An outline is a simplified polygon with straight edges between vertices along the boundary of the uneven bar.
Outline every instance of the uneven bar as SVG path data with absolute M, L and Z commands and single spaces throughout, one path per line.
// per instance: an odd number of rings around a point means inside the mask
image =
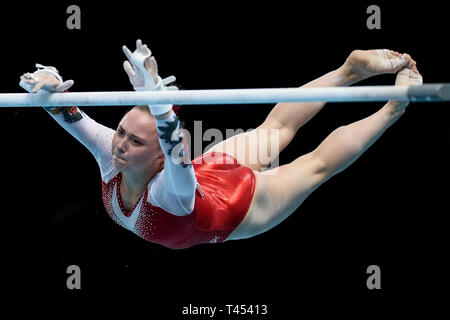
M 10 93 L 0 94 L 0 107 L 31 107 L 54 106 L 100 106 L 145 105 L 171 104 L 178 105 L 249 104 L 261 104 L 283 102 L 303 102 L 312 101 L 335 102 L 368 102 L 393 100 L 406 101 L 431 102 L 450 101 L 450 83 L 443 83 L 439 84 L 431 84 L 407 86 L 371 86 L 337 87 L 303 88 L 238 89 L 204 90 L 193 90 L 138 92 L 130 91 L 106 92 L 39 93 L 35 94 L 23 93 Z

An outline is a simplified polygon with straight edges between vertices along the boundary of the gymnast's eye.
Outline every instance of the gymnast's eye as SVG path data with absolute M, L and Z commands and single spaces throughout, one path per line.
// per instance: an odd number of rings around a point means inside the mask
M 135 139 L 131 140 L 134 141 L 132 142 L 138 145 L 143 145 L 143 143 L 139 140 Z
M 124 130 L 121 128 L 120 127 L 117 131 L 117 133 L 119 136 L 123 136 L 124 134 Z

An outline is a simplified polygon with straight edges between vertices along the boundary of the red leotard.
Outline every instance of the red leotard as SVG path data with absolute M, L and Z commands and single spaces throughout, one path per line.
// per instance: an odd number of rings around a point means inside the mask
M 143 201 L 133 232 L 151 242 L 160 244 L 172 249 L 183 249 L 202 243 L 223 242 L 244 218 L 250 206 L 253 197 L 255 186 L 255 176 L 251 169 L 237 163 L 236 159 L 225 153 L 211 152 L 192 160 L 197 181 L 201 186 L 203 200 L 197 192 L 195 199 L 195 205 L 192 213 L 184 216 L 179 216 L 166 212 L 162 208 L 154 206 L 147 201 Z M 103 200 L 107 213 L 118 223 L 123 225 L 114 212 L 112 203 L 115 183 L 120 186 L 121 173 L 119 173 L 107 183 L 102 182 Z M 122 206 L 121 210 L 124 215 L 130 215 L 133 210 L 126 212 Z M 120 204 L 120 192 L 116 193 Z M 143 199 L 147 199 L 147 188 Z

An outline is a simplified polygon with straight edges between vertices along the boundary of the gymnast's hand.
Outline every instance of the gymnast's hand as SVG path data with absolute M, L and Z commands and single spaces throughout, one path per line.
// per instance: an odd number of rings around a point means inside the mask
M 128 60 L 123 63 L 124 69 L 128 76 L 131 83 L 136 90 L 158 90 L 161 80 L 158 76 L 158 67 L 155 58 L 151 56 L 151 52 L 147 45 L 142 45 L 142 40 L 136 40 L 136 49 L 133 53 L 124 45 L 122 48 Z
M 54 75 L 50 73 L 44 71 L 40 71 L 38 77 L 38 81 L 35 81 L 36 77 L 28 73 L 23 74 L 20 78 L 22 83 L 24 80 L 28 88 L 23 87 L 29 92 L 35 93 L 42 89 L 46 91 L 51 93 L 58 92 L 63 92 L 68 89 L 74 84 L 74 80 L 69 80 L 62 82 Z M 32 90 L 28 90 L 29 87 Z

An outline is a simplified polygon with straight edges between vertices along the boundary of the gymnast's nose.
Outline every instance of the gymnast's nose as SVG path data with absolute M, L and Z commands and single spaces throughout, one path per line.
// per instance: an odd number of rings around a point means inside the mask
M 126 153 L 127 147 L 127 143 L 125 138 L 120 138 L 122 139 L 118 139 L 116 146 L 116 149 L 118 153 L 122 154 Z

